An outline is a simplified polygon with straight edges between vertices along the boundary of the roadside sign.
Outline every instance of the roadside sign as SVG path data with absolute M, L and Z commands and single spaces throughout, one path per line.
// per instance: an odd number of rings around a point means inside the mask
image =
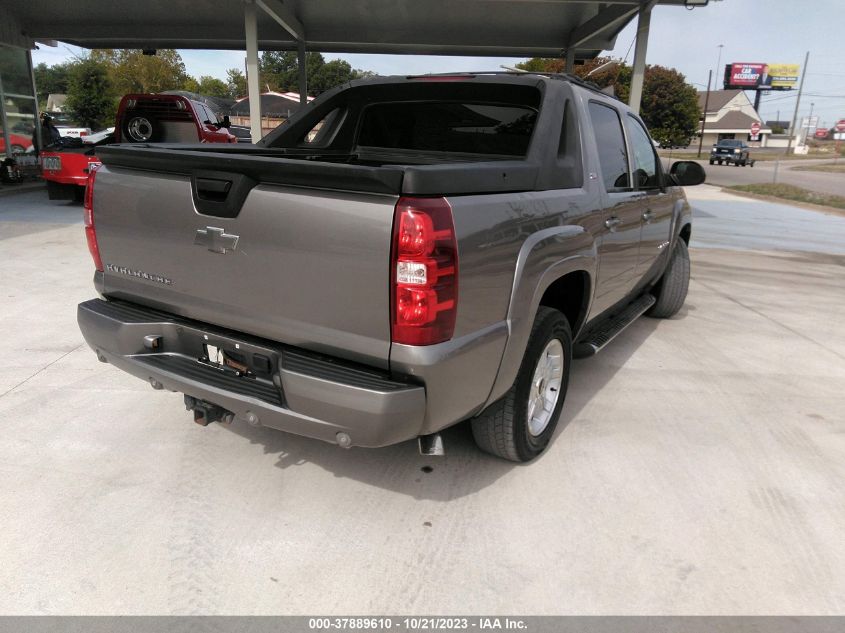
M 761 127 L 760 123 L 755 121 L 751 125 L 750 130 L 752 135 L 755 136 L 759 134 Z
M 816 138 L 826 138 L 828 134 L 829 130 L 828 128 L 817 128 L 814 134 Z
M 840 141 L 845 140 L 845 132 L 837 132 L 832 136 L 834 136 L 834 140 Z
M 845 132 L 845 119 L 841 119 L 836 123 L 835 128 L 837 132 Z

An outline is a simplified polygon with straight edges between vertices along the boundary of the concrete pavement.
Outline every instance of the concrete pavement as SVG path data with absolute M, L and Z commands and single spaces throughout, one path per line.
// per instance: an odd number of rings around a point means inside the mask
M 845 345 L 840 326 L 845 307 L 843 256 L 815 251 L 831 248 L 807 225 L 814 248 L 799 253 L 771 251 L 778 244 L 743 243 L 743 233 L 726 237 L 724 228 L 741 204 L 764 204 L 701 188 L 690 191 L 696 213 L 691 290 L 682 314 L 668 322 L 641 318 L 597 357 L 576 361 L 560 430 L 548 453 L 531 465 L 517 466 L 478 454 L 464 426 L 447 433 L 445 459 L 420 458 L 413 442 L 380 450 L 342 449 L 270 430 L 192 424 L 178 394 L 155 392 L 146 384 L 97 361 L 75 328 L 75 303 L 94 296 L 79 207 L 21 195 L 0 200 L 0 320 L 5 342 L 0 370 L 0 476 L 0 614 L 330 613 L 841 614 L 845 609 L 845 394 Z M 752 212 L 740 211 L 736 226 L 755 223 Z M 840 225 L 830 225 L 831 241 L 845 242 Z M 805 226 L 781 209 L 792 232 Z

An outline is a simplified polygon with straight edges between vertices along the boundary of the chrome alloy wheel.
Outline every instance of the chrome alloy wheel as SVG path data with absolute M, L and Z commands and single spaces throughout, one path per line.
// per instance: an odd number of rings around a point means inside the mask
M 539 436 L 547 427 L 551 420 L 559 397 L 564 366 L 564 356 L 562 344 L 558 339 L 552 339 L 546 346 L 539 358 L 533 374 L 528 398 L 527 415 L 529 431 L 532 436 Z
M 149 141 L 152 136 L 153 131 L 153 127 L 150 121 L 143 117 L 135 117 L 128 123 L 127 130 L 130 137 L 137 142 L 142 142 Z

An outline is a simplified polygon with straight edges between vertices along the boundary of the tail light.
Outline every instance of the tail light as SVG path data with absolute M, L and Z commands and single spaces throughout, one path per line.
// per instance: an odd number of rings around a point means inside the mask
M 457 286 L 458 258 L 452 210 L 445 198 L 403 198 L 399 199 L 395 209 L 392 255 L 392 279 L 391 298 L 392 342 L 411 345 L 430 345 L 450 340 L 454 332 L 457 308 Z
M 93 259 L 97 271 L 103 272 L 103 266 L 98 246 L 93 213 L 94 190 L 94 186 L 98 165 L 90 165 L 84 199 L 84 220 L 85 232 L 89 251 Z

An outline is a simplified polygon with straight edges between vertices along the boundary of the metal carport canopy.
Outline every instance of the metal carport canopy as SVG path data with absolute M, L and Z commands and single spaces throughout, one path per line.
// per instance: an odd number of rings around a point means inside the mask
M 74 0 L 68 3 L 51 0 L 0 3 L 0 22 L 7 21 L 19 41 L 40 42 L 61 41 L 87 48 L 176 49 L 246 49 L 251 102 L 258 104 L 257 50 L 297 50 L 302 60 L 306 50 L 345 53 L 437 54 L 441 55 L 554 57 L 565 56 L 569 69 L 576 58 L 587 59 L 613 48 L 617 34 L 636 16 L 640 15 L 631 102 L 638 107 L 637 79 L 642 80 L 650 11 L 655 4 L 674 5 L 701 4 L 703 0 L 612 0 L 605 2 L 582 0 Z M 301 76 L 300 89 L 304 96 L 305 80 Z

